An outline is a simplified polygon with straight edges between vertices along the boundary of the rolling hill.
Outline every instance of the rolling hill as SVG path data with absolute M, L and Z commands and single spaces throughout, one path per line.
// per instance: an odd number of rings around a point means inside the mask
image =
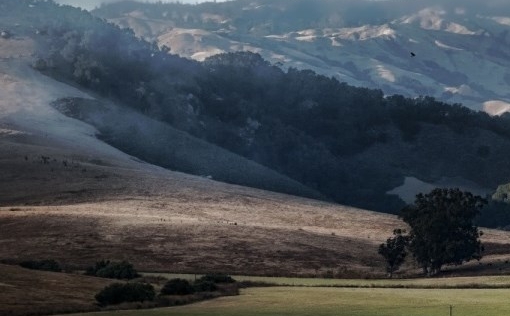
M 0 282 L 0 288 L 2 288 L 0 295 L 0 312 L 3 315 L 18 316 L 27 315 L 43 315 L 81 311 L 97 311 L 98 307 L 94 299 L 94 295 L 100 290 L 111 283 L 113 281 L 99 278 L 85 276 L 51 272 L 30 270 L 15 266 L 0 264 L 0 271 L 2 275 Z
M 290 6 L 247 7 L 240 13 L 234 10 L 243 2 L 189 6 L 174 4 L 144 4 L 124 2 L 102 8 L 93 15 L 85 11 L 46 2 L 8 2 L 1 4 L 5 12 L 1 27 L 15 35 L 10 41 L 15 42 L 18 35 L 30 38 L 34 46 L 32 68 L 47 76 L 89 92 L 98 102 L 87 101 L 91 96 L 56 97 L 53 103 L 60 111 L 94 126 L 93 134 L 129 155 L 170 169 L 243 185 L 335 201 L 345 205 L 374 210 L 395 213 L 423 188 L 434 186 L 457 186 L 483 195 L 491 193 L 510 178 L 507 156 L 510 152 L 510 127 L 508 115 L 492 117 L 484 112 L 471 110 L 458 104 L 448 104 L 427 96 L 408 98 L 401 95 L 387 95 L 384 90 L 354 87 L 333 77 L 327 77 L 312 71 L 281 67 L 252 52 L 240 52 L 215 55 L 198 62 L 171 54 L 171 48 L 138 39 L 132 30 L 120 28 L 96 17 L 101 13 L 108 17 L 131 12 L 148 17 L 172 9 L 171 18 L 187 24 L 198 23 L 192 13 L 183 22 L 181 12 L 199 12 L 205 8 L 218 14 L 231 7 L 231 14 L 247 14 L 244 19 L 232 19 L 233 29 L 254 33 L 254 24 L 247 21 L 273 20 L 272 31 L 286 32 L 313 20 L 317 24 L 347 26 L 359 23 L 348 19 L 342 22 L 322 21 L 324 7 L 337 5 L 327 1 L 298 20 L 308 1 Z M 382 15 L 368 19 L 374 23 L 385 18 L 395 19 L 414 8 L 391 12 L 385 7 L 392 2 L 383 2 L 376 9 Z M 252 16 L 259 9 L 266 14 Z M 219 23 L 216 17 L 207 23 Z M 347 8 L 354 4 L 340 2 Z
M 303 275 L 319 273 L 327 268 L 341 273 L 373 271 L 368 262 L 378 262 L 374 253 L 367 253 L 368 259 L 358 260 L 358 250 L 377 246 L 381 229 L 385 231 L 397 222 L 393 217 L 306 199 L 219 182 L 203 177 L 170 171 L 136 159 L 104 143 L 95 136 L 100 132 L 92 126 L 62 114 L 50 105 L 55 101 L 67 98 L 96 101 L 94 96 L 40 74 L 32 68 L 35 43 L 30 38 L 19 36 L 11 39 L 0 39 L 1 99 L 0 103 L 1 145 L 0 221 L 2 228 L 0 239 L 0 260 L 10 262 L 51 257 L 73 268 L 82 269 L 103 258 L 131 260 L 139 269 L 148 271 L 205 272 L 224 271 L 255 274 L 289 274 Z M 253 166 L 236 157 L 248 175 Z M 362 237 L 350 236 L 356 227 L 363 230 Z M 202 145 L 203 150 L 219 151 L 215 146 Z M 372 227 L 370 217 L 382 227 Z M 356 214 L 367 214 L 354 220 L 349 219 Z M 265 175 L 258 169 L 253 169 L 260 178 Z M 197 142 L 190 136 L 181 136 L 191 142 Z
M 54 258 L 72 268 L 82 269 L 100 259 L 131 260 L 141 271 L 208 272 L 223 272 L 262 275 L 320 275 L 331 272 L 336 276 L 382 275 L 382 262 L 376 253 L 377 246 L 401 223 L 393 216 L 287 195 L 222 183 L 202 177 L 170 171 L 138 160 L 111 147 L 95 137 L 97 131 L 90 125 L 65 116 L 50 106 L 54 100 L 71 97 L 94 100 L 92 95 L 42 75 L 26 65 L 31 62 L 33 43 L 27 38 L 18 38 L 14 40 L 0 40 L 2 79 L 1 121 L 2 125 L 0 167 L 2 171 L 0 221 L 0 260 L 14 262 L 31 259 Z M 489 271 L 502 268 L 508 255 L 507 232 L 487 230 L 484 236 L 487 252 L 487 264 L 466 266 L 466 273 Z M 415 273 L 411 265 L 406 273 Z
M 92 100 L 82 106 L 98 104 L 93 95 L 42 75 L 29 66 L 33 61 L 34 41 L 20 36 L 14 39 L 0 39 L 2 93 L 0 121 L 2 125 L 0 167 L 2 172 L 0 200 L 3 206 L 0 210 L 1 233 L 0 238 L 1 260 L 15 262 L 30 259 L 53 258 L 79 270 L 100 259 L 128 259 L 145 271 L 204 272 L 219 271 L 244 274 L 277 275 L 318 275 L 330 271 L 336 276 L 381 275 L 381 260 L 376 253 L 376 248 L 400 222 L 392 216 L 261 190 L 227 184 L 202 177 L 171 171 L 140 161 L 104 143 L 96 137 L 98 130 L 88 124 L 63 115 L 50 105 L 57 100 Z M 484 236 L 487 243 L 487 260 L 497 262 L 507 256 L 506 232 L 488 231 Z
M 256 139 L 257 121 L 229 111 L 207 112 L 228 109 L 222 101 L 230 98 L 250 109 L 245 95 L 226 92 L 213 85 L 221 82 L 222 73 L 239 67 L 213 59 L 203 64 L 182 60 L 139 42 L 128 32 L 109 27 L 103 22 L 80 10 L 58 7 L 49 2 L 11 0 L 0 3 L 0 18 L 0 28 L 9 30 L 9 36 L 0 40 L 0 262 L 14 264 L 25 260 L 54 259 L 72 270 L 82 270 L 102 259 L 131 261 L 139 271 L 186 273 L 221 273 L 271 276 L 356 277 L 371 278 L 384 276 L 384 264 L 376 249 L 397 228 L 404 224 L 395 216 L 328 202 L 316 185 L 299 181 L 285 173 L 285 169 L 268 166 L 212 142 L 206 132 L 223 128 L 229 132 L 240 132 L 216 118 L 225 116 L 243 123 L 243 140 Z M 386 99 L 379 92 L 350 87 L 309 72 L 284 73 L 269 66 L 253 55 L 227 55 L 243 65 L 267 67 L 284 82 L 334 87 L 355 105 L 366 97 L 394 112 L 377 112 L 375 116 L 388 117 L 383 126 L 391 141 L 370 143 L 359 151 L 336 157 L 355 179 L 358 169 L 378 163 L 376 169 L 364 169 L 374 187 L 391 180 L 384 188 L 398 185 L 409 169 L 392 158 L 399 156 L 413 166 L 433 155 L 453 155 L 444 148 L 463 148 L 477 159 L 472 177 L 478 180 L 480 170 L 492 177 L 479 183 L 499 183 L 492 175 L 507 162 L 497 157 L 505 156 L 508 141 L 505 118 L 495 118 L 424 99 L 413 101 L 404 98 Z M 19 315 L 95 310 L 93 295 L 110 281 L 74 275 L 35 272 L 0 263 L 0 313 Z M 485 253 L 482 261 L 445 269 L 448 275 L 507 274 L 510 270 L 509 232 L 484 228 Z M 277 125 L 280 133 L 263 135 L 267 141 L 292 139 L 306 142 L 303 151 L 315 155 L 303 156 L 303 166 L 330 151 L 282 120 Z M 322 111 L 320 95 L 326 90 L 317 89 L 311 97 L 290 104 L 310 127 L 316 124 L 307 110 Z M 124 55 L 94 44 L 104 31 L 131 45 L 119 45 Z M 430 181 L 445 175 L 444 170 L 456 165 L 453 175 L 473 162 L 466 158 L 466 164 L 448 164 L 448 158 L 435 165 Z M 417 110 L 410 122 L 419 122 L 419 127 L 393 124 L 411 103 Z M 451 119 L 436 123 L 437 116 L 427 116 L 423 123 L 414 117 L 428 111 L 429 107 L 447 111 Z M 279 119 L 291 112 L 268 103 L 262 110 Z M 385 178 L 372 170 L 385 170 L 389 165 L 404 172 Z M 417 276 L 420 270 L 409 262 L 398 276 Z M 354 122 L 365 122 L 349 104 L 343 109 Z M 370 196 L 369 186 L 353 182 L 361 197 Z M 459 117 L 473 123 L 473 128 L 464 130 L 454 121 Z M 428 172 L 428 165 L 414 170 L 417 177 Z M 134 84 L 128 80 L 132 74 L 143 74 L 144 83 L 137 77 Z M 295 147 L 281 147 L 278 152 L 294 153 Z M 129 71 L 108 73 L 114 68 L 124 70 L 126 58 Z M 86 30 L 92 24 L 98 30 L 81 33 L 80 25 Z M 252 78 L 268 78 L 262 70 Z M 248 86 L 233 76 L 240 89 Z M 141 64 L 147 56 L 156 61 Z M 427 147 L 436 137 L 442 141 Z M 394 101 L 400 102 L 404 109 L 395 107 Z M 96 47 L 95 55 L 85 48 Z M 201 108 L 206 103 L 218 107 Z M 326 106 L 323 117 L 331 114 Z M 253 95 L 250 88 L 242 93 Z M 338 176 L 329 169 L 331 178 Z
M 197 5 L 169 4 L 137 4 L 131 0 L 102 6 L 92 12 L 124 28 L 131 28 L 139 36 L 169 48 L 171 53 L 198 60 L 220 53 L 240 51 L 258 52 L 268 61 L 283 68 L 311 69 L 318 73 L 334 77 L 349 84 L 383 90 L 386 95 L 399 94 L 410 97 L 429 95 L 450 103 L 460 103 L 477 110 L 484 110 L 492 114 L 500 114 L 509 110 L 510 98 L 507 89 L 510 76 L 508 72 L 508 26 L 510 22 L 508 6 L 500 1 L 406 1 L 330 1 L 241 0 L 218 3 L 205 3 Z

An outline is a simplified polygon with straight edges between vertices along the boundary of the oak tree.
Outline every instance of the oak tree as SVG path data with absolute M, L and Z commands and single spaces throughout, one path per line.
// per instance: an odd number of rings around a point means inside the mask
M 414 203 L 404 208 L 399 216 L 410 226 L 410 239 L 409 248 L 414 257 L 427 275 L 433 275 L 438 273 L 444 265 L 459 265 L 473 259 L 481 260 L 483 248 L 479 238 L 482 234 L 474 223 L 475 218 L 483 205 L 487 203 L 485 199 L 457 189 L 436 188 L 427 194 L 418 194 Z
M 403 235 L 407 231 L 399 229 L 395 229 L 393 232 L 394 237 L 387 238 L 387 241 L 379 246 L 378 253 L 383 256 L 386 261 L 386 270 L 390 278 L 392 278 L 394 272 L 397 271 L 404 262 L 407 255 L 407 251 L 406 248 L 408 244 L 409 240 L 409 236 Z

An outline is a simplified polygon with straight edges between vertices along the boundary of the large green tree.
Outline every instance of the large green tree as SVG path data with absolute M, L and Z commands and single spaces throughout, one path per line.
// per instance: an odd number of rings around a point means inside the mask
M 482 197 L 456 189 L 442 189 L 438 188 L 427 194 L 418 194 L 413 205 L 409 205 L 402 210 L 400 216 L 410 227 L 410 242 L 409 247 L 414 257 L 428 275 L 433 275 L 439 273 L 443 265 L 459 265 L 472 259 L 478 260 L 482 257 L 481 253 L 483 249 L 479 238 L 482 234 L 474 223 L 474 219 L 478 215 L 481 208 L 486 202 Z

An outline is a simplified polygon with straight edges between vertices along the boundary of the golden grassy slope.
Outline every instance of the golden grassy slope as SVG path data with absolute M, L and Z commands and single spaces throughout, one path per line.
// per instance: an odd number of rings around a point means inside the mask
M 105 159 L 101 160 L 47 146 L 29 137 L 11 139 L 0 142 L 5 151 L 0 152 L 0 168 L 5 176 L 0 179 L 0 203 L 5 206 L 0 209 L 0 260 L 18 260 L 51 258 L 59 260 L 63 263 L 82 268 L 100 259 L 127 259 L 134 262 L 140 270 L 184 272 L 197 272 L 219 271 L 242 274 L 314 274 L 328 270 L 344 273 L 346 268 L 363 271 L 379 271 L 381 262 L 376 253 L 376 246 L 387 237 L 398 222 L 394 217 L 291 196 L 226 184 L 135 163 L 128 165 Z M 50 158 L 47 164 L 41 161 L 41 154 Z
M 94 297 L 97 292 L 113 281 L 109 280 L 72 274 L 58 273 L 30 270 L 19 267 L 0 264 L 0 315 L 45 315 L 49 314 L 62 313 L 79 310 L 84 311 L 98 310 Z
M 49 164 L 40 163 L 34 149 L 41 148 L 19 143 L 10 143 L 10 154 L 0 154 L 0 165 L 7 177 L 3 178 L 2 191 L 8 193 L 0 210 L 0 260 L 14 261 L 50 258 L 75 268 L 84 268 L 101 259 L 126 259 L 135 263 L 137 268 L 144 271 L 197 272 L 220 272 L 255 275 L 319 275 L 331 271 L 336 276 L 383 276 L 383 263 L 377 254 L 377 246 L 391 235 L 392 230 L 403 225 L 396 217 L 292 196 L 220 183 L 206 179 L 154 168 L 117 166 L 113 162 L 88 160 L 82 157 L 74 157 L 80 168 L 72 168 L 61 163 L 66 156 L 57 151 L 46 154 L 51 157 Z M 508 243 L 510 235 L 506 232 L 487 230 L 483 240 L 487 242 L 487 262 L 493 262 L 492 266 L 485 264 L 464 267 L 462 273 L 481 273 L 480 268 L 497 273 L 508 270 L 504 262 L 510 258 Z

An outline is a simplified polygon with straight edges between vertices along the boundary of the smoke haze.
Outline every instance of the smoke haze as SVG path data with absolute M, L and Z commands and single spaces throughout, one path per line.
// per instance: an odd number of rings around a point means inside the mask
M 62 4 L 70 5 L 78 7 L 80 7 L 87 10 L 91 10 L 103 3 L 108 3 L 117 2 L 121 0 L 55 0 L 55 2 Z M 180 0 L 181 3 L 192 4 L 202 2 L 206 2 L 203 0 Z M 160 0 L 145 0 L 142 2 L 158 2 L 162 0 Z M 161 1 L 164 2 L 177 2 L 175 1 L 163 0 Z

